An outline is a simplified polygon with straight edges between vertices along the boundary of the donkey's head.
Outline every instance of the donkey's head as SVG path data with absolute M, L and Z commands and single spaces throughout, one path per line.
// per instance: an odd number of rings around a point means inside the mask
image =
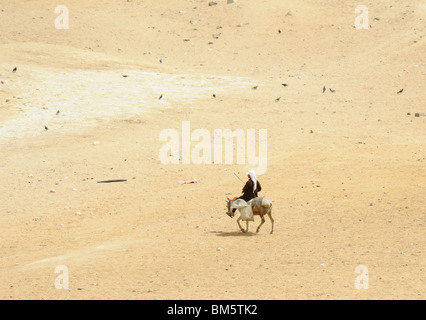
M 226 199 L 224 199 L 226 203 L 227 208 L 227 212 L 228 214 L 231 213 L 231 209 L 232 201 L 234 201 L 228 198 Z
M 235 209 L 239 209 L 247 207 L 249 204 L 245 201 L 242 199 L 236 198 L 232 199 L 226 198 L 228 199 L 223 199 L 226 201 L 227 209 L 228 210 L 227 213 L 231 213 L 231 210 Z

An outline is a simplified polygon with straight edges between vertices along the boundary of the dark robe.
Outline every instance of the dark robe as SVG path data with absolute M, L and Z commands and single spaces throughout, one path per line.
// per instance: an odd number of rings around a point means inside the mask
M 244 186 L 242 191 L 243 195 L 238 198 L 241 199 L 242 199 L 246 201 L 246 202 L 258 196 L 258 191 L 259 193 L 262 189 L 260 184 L 258 180 L 257 182 L 257 186 L 255 191 L 253 191 L 254 182 L 250 179 L 249 179 Z

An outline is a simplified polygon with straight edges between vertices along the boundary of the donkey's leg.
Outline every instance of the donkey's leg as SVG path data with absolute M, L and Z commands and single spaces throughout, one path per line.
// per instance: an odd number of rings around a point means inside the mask
M 273 234 L 274 228 L 274 219 L 272 217 L 271 212 L 269 212 L 268 215 L 270 219 L 272 224 L 272 228 L 270 233 Z
M 241 231 L 244 232 L 245 232 L 240 223 L 241 218 L 240 216 L 237 220 L 238 225 Z
M 246 233 L 248 232 L 249 222 L 250 221 L 246 221 L 246 230 L 243 232 Z
M 258 233 L 261 227 L 265 222 L 265 220 L 264 215 L 261 215 L 261 222 L 259 226 L 258 225 L 256 233 Z

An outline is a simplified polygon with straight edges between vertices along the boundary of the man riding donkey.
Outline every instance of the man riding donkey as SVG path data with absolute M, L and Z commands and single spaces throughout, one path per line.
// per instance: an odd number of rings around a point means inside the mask
M 258 192 L 262 191 L 262 187 L 257 179 L 256 174 L 254 170 L 250 170 L 246 173 L 249 179 L 245 184 L 242 190 L 243 195 L 239 197 L 234 199 L 234 200 L 238 199 L 242 199 L 247 202 L 257 197 L 258 197 Z M 232 218 L 235 214 L 236 208 L 234 208 L 231 212 L 227 212 L 228 216 Z
M 261 222 L 256 231 L 257 234 L 265 221 L 265 215 L 268 215 L 272 223 L 271 234 L 273 233 L 274 227 L 274 220 L 271 215 L 272 207 L 272 202 L 268 199 L 264 197 L 258 197 L 258 194 L 262 189 L 254 171 L 250 170 L 247 174 L 249 179 L 245 184 L 242 191 L 243 195 L 238 198 L 230 199 L 224 199 L 227 203 L 227 215 L 233 218 L 237 209 L 241 212 L 240 216 L 237 221 L 239 227 L 242 232 L 247 233 L 248 231 L 249 221 L 254 221 L 254 216 L 256 215 L 261 217 Z M 240 220 L 246 221 L 246 229 L 241 228 Z

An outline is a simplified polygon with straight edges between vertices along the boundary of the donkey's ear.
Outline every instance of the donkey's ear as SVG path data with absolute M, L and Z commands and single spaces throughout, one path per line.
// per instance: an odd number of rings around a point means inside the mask
M 229 199 L 223 199 L 227 202 L 229 202 Z

